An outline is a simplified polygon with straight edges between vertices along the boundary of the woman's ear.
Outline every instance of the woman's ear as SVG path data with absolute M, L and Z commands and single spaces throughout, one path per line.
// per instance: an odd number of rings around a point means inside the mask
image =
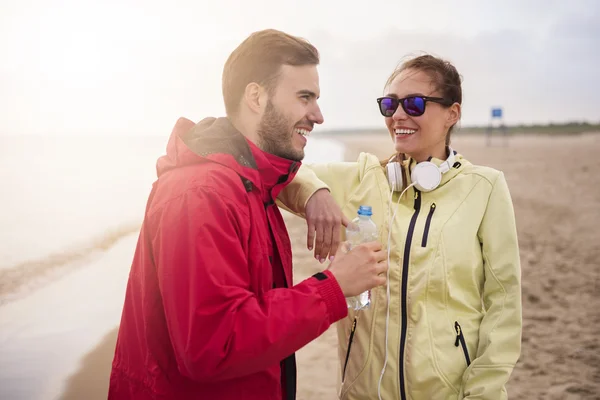
M 460 120 L 461 116 L 461 106 L 460 104 L 455 102 L 449 107 L 447 115 L 446 128 L 448 129 L 453 126 Z

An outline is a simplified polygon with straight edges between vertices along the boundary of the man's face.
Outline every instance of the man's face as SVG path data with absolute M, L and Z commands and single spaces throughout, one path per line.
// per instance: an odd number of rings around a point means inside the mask
M 317 102 L 320 95 L 319 78 L 316 65 L 298 66 L 283 65 L 276 82 L 276 86 L 272 91 L 272 95 L 269 99 L 258 128 L 258 146 L 263 150 L 280 157 L 300 162 L 304 157 L 304 148 L 307 142 L 307 138 L 312 130 L 315 123 L 319 124 L 323 123 L 323 117 Z

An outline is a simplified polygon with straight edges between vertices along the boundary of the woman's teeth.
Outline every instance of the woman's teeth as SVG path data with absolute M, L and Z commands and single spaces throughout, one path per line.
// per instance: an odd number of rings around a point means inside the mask
M 416 131 L 417 130 L 407 129 L 396 129 L 395 132 L 395 134 L 411 135 L 415 133 Z
M 307 137 L 310 136 L 310 131 L 303 129 L 296 129 L 296 132 L 302 135 L 303 136 Z

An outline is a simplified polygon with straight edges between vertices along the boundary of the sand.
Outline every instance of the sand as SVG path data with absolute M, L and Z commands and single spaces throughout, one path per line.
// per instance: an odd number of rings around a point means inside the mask
M 494 139 L 492 147 L 486 147 L 484 137 L 455 135 L 453 146 L 473 162 L 504 170 L 511 191 L 515 208 L 521 253 L 523 285 L 523 352 L 508 385 L 509 398 L 514 399 L 600 399 L 600 227 L 600 157 L 600 133 L 573 136 L 543 136 L 511 137 L 506 147 L 500 138 Z M 298 352 L 298 399 L 335 399 L 338 368 L 335 333 L 333 328 Z M 108 378 L 116 334 L 114 329 L 81 362 L 81 367 L 68 381 L 62 399 L 105 399 Z M 306 248 L 306 225 L 303 220 L 287 214 L 286 219 L 293 245 L 296 282 L 323 268 Z M 391 144 L 383 133 L 374 133 L 370 135 L 335 136 L 347 144 L 346 159 L 354 160 L 360 151 L 369 151 L 383 158 L 391 153 Z

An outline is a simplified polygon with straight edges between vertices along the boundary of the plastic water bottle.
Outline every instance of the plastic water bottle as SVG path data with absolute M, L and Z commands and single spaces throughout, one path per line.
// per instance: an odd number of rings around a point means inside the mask
M 371 220 L 372 210 L 371 206 L 361 205 L 358 210 L 358 215 L 352 222 L 354 226 L 350 225 L 346 230 L 346 239 L 350 245 L 350 250 L 355 246 L 361 243 L 377 240 L 377 225 Z M 370 291 L 366 291 L 357 296 L 347 298 L 348 309 L 359 310 L 366 308 L 370 305 Z

